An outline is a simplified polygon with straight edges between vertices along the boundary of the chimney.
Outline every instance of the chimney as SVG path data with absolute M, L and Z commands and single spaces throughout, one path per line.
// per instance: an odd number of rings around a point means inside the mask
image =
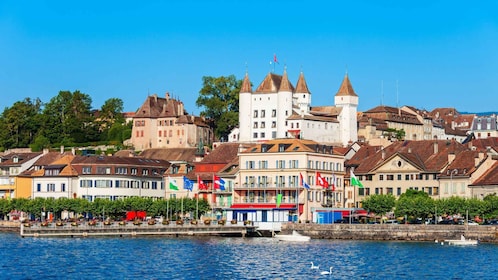
M 436 142 L 438 141 L 434 142 L 434 154 L 437 154 L 438 152 L 438 142 Z
M 45 148 L 43 150 L 43 155 L 45 155 L 49 153 L 49 149 Z
M 412 151 L 410 146 L 408 149 L 408 153 L 411 153 Z
M 63 154 L 64 152 L 64 146 L 60 146 L 60 153 Z
M 383 161 L 385 158 L 385 152 L 384 147 L 381 147 L 381 154 Z
M 165 96 L 166 100 L 169 100 L 170 98 L 170 96 L 169 92 L 166 92 Z
M 72 146 L 71 151 L 72 155 L 75 155 L 75 148 L 73 147 Z

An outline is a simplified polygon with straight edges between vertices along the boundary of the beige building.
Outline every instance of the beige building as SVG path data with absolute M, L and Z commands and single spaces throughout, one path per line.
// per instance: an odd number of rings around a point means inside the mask
M 235 184 L 233 194 L 233 203 L 227 217 L 239 220 L 250 220 L 255 222 L 264 229 L 265 225 L 286 222 L 293 220 L 311 221 L 313 209 L 325 206 L 342 207 L 342 195 L 343 191 L 339 186 L 343 186 L 344 170 L 344 155 L 335 151 L 333 146 L 323 145 L 311 140 L 287 139 L 278 139 L 255 145 L 239 153 L 239 169 L 238 180 Z M 331 185 L 335 186 L 336 191 L 332 192 L 317 184 L 317 171 Z M 301 174 L 305 183 L 309 185 L 309 189 L 305 188 L 300 178 Z M 281 201 L 277 198 L 281 196 Z
M 213 140 L 213 134 L 211 129 L 203 118 L 187 114 L 181 101 L 171 98 L 168 92 L 164 98 L 158 97 L 156 94 L 149 96 L 135 114 L 133 120 L 132 136 L 129 142 L 136 150 L 143 150 L 153 148 L 183 148 L 196 147 L 199 143 L 210 146 Z
M 391 194 L 398 197 L 409 189 L 417 190 L 426 192 L 430 197 L 436 198 L 440 198 L 441 188 L 439 176 L 455 158 L 455 155 L 467 150 L 466 146 L 456 141 L 442 140 L 422 140 L 420 141 L 398 141 L 384 148 L 381 146 L 371 147 L 363 147 L 345 164 L 348 168 L 353 170 L 354 173 L 364 186 L 363 188 L 354 188 L 346 186 L 346 192 L 352 193 L 355 207 L 361 207 L 361 201 L 366 197 L 373 194 Z M 452 176 L 449 180 L 453 180 Z

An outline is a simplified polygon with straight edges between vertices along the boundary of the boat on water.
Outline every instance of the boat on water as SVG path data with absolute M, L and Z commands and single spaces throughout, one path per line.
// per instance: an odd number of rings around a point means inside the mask
M 276 234 L 275 237 L 277 240 L 282 241 L 287 241 L 302 242 L 306 242 L 311 240 L 311 237 L 303 235 L 294 230 L 293 230 L 292 234 Z
M 450 245 L 477 245 L 479 242 L 479 240 L 469 239 L 465 238 L 464 234 L 463 236 L 462 234 L 460 239 L 449 240 L 445 240 L 444 242 Z

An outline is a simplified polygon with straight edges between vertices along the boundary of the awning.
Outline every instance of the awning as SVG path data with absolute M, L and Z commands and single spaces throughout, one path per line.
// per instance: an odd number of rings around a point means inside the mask
M 232 209 L 282 209 L 295 210 L 296 208 L 296 204 L 292 203 L 293 204 L 286 203 L 282 203 L 278 208 L 275 203 L 248 203 L 246 204 L 234 204 L 229 208 Z

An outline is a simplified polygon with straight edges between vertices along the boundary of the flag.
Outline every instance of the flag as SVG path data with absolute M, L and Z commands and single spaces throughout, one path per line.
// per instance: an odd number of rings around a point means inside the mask
M 301 186 L 302 186 L 307 189 L 310 189 L 310 186 L 305 182 L 301 173 L 300 174 L 300 178 Z
M 226 190 L 225 189 L 225 181 L 218 176 L 215 175 L 214 178 L 214 189 Z
M 282 194 L 277 194 L 276 201 L 276 206 L 277 208 L 281 206 L 280 205 L 282 200 Z
M 200 178 L 200 176 L 198 176 L 198 189 L 201 190 L 207 190 L 208 188 L 208 187 Z
M 362 184 L 357 178 L 354 174 L 352 170 L 350 170 L 350 180 L 351 186 L 356 186 L 362 188 L 363 188 L 363 185 Z
M 186 189 L 190 191 L 194 190 L 193 189 L 193 181 L 189 180 L 186 176 L 183 176 L 184 185 L 184 189 Z
M 336 179 L 334 172 L 332 175 L 332 180 L 331 191 L 335 191 L 335 187 Z
M 172 190 L 179 190 L 177 183 L 175 179 L 171 179 L 168 175 L 169 184 L 169 188 Z
M 322 175 L 318 172 L 316 172 L 317 181 L 318 185 L 328 189 L 329 188 L 329 184 L 325 178 L 321 176 Z
M 274 60 L 273 58 L 274 63 L 280 64 L 278 63 L 280 62 L 278 62 L 276 54 L 274 54 Z

